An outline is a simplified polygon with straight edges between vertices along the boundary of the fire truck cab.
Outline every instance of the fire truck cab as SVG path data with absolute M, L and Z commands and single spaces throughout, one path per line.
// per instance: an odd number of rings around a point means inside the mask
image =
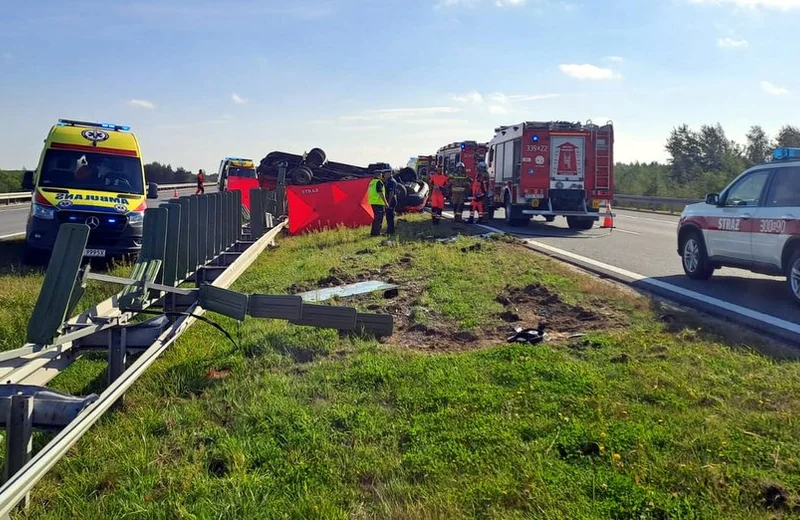
M 474 179 L 477 172 L 477 166 L 480 162 L 485 160 L 487 145 L 473 141 L 464 141 L 449 144 L 441 148 L 437 151 L 436 160 L 437 166 L 447 172 L 453 171 L 459 162 L 464 163 L 467 175 L 470 179 Z
M 584 123 L 557 122 L 527 122 L 498 128 L 488 146 L 487 164 L 493 199 L 493 209 L 504 208 L 506 222 L 511 225 L 523 225 L 536 215 L 542 216 L 550 223 L 557 216 L 565 216 L 570 229 L 590 229 L 598 219 L 600 207 L 613 198 L 613 149 L 614 133 L 611 121 L 600 127 L 590 122 Z

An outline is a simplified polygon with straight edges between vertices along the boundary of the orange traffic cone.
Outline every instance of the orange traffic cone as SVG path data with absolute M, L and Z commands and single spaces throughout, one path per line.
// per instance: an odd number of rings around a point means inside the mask
M 606 210 L 603 222 L 601 228 L 605 229 L 609 227 L 609 229 L 614 227 L 613 220 L 611 205 L 610 200 L 606 205 Z
M 174 193 L 173 197 L 175 198 L 179 198 L 179 196 L 177 188 L 174 189 Z

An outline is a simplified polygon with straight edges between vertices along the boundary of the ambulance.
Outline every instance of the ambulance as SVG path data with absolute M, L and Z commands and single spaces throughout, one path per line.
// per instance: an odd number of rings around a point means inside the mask
M 115 124 L 60 119 L 50 130 L 35 171 L 25 171 L 23 179 L 23 188 L 32 191 L 32 200 L 26 227 L 25 258 L 27 263 L 40 263 L 46 260 L 53 249 L 60 225 L 66 223 L 84 224 L 91 228 L 84 257 L 113 257 L 139 252 L 141 248 L 144 214 L 147 205 L 146 199 L 158 199 L 158 186 L 154 183 L 146 183 L 139 144 L 129 127 Z

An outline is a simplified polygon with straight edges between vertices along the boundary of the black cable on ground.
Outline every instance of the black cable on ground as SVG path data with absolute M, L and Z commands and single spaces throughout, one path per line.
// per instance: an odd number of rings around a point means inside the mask
M 239 345 L 230 333 L 222 326 L 210 319 L 203 316 L 187 312 L 154 311 L 148 310 L 141 310 L 137 313 L 160 316 L 170 316 L 191 317 L 210 325 L 223 333 L 236 349 L 239 349 Z

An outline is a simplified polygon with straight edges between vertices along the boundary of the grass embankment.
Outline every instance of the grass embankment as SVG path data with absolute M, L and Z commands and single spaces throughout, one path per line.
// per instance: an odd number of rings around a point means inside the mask
M 343 230 L 281 240 L 277 249 L 265 253 L 235 286 L 246 292 L 282 293 L 361 279 L 392 279 L 400 285 L 400 295 L 389 300 L 373 294 L 350 300 L 362 309 L 395 313 L 397 333 L 383 342 L 249 318 L 239 330 L 237 347 L 206 325 L 194 326 L 129 392 L 123 412 L 106 416 L 34 491 L 30 518 L 700 518 L 760 518 L 794 514 L 800 482 L 800 368 L 793 362 L 776 362 L 744 349 L 727 346 L 712 334 L 689 326 L 680 312 L 665 312 L 645 298 L 582 275 L 507 241 L 475 238 L 446 242 L 422 239 L 427 222 L 401 222 L 404 235 L 390 245 L 359 230 Z M 554 339 L 536 346 L 504 344 L 504 338 L 516 323 L 533 326 L 544 318 Z M 56 384 L 75 393 L 81 391 L 79 381 L 59 379 Z M 235 332 L 234 323 L 219 319 Z

